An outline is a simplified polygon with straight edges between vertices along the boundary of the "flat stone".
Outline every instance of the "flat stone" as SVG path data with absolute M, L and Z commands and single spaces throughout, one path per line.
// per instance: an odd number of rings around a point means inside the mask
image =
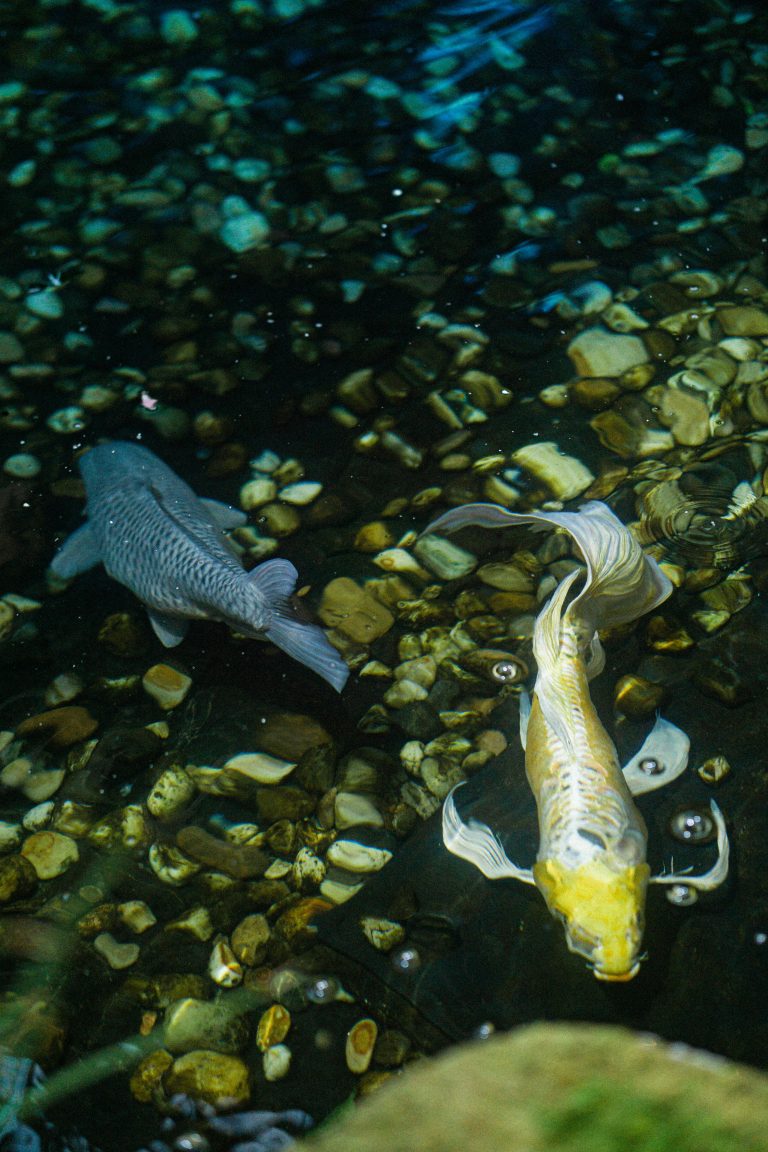
M 768 335 L 768 311 L 754 305 L 741 305 L 732 307 L 725 307 L 717 309 L 717 317 L 726 335 L 737 337 L 756 337 Z
M 330 582 L 324 589 L 318 614 L 324 624 L 337 630 L 357 643 L 369 643 L 388 632 L 394 622 L 394 616 L 378 599 L 347 577 L 338 577 Z
M 193 1052 L 204 1044 L 208 1050 L 231 1055 L 241 1050 L 248 1041 L 248 1026 L 244 1019 L 236 1015 L 221 1000 L 212 1002 L 191 998 L 186 998 L 177 1001 L 169 1006 L 165 1014 L 165 1029 L 164 1042 L 167 1049 L 173 1053 Z
M 568 346 L 567 353 L 578 375 L 589 377 L 616 377 L 649 359 L 642 340 L 638 336 L 611 332 L 601 326 L 593 326 L 579 333 Z
M 162 709 L 168 711 L 178 706 L 186 697 L 192 685 L 192 679 L 184 673 L 167 664 L 161 663 L 150 667 L 142 678 L 142 684 L 145 690 L 159 705 Z
M 237 774 L 262 784 L 271 784 L 278 783 L 287 777 L 296 768 L 296 763 L 274 757 L 265 752 L 246 752 L 235 755 L 225 762 L 223 768 L 225 772 Z
M 477 565 L 477 559 L 471 552 L 436 534 L 430 534 L 418 540 L 412 550 L 424 566 L 441 579 L 446 580 L 458 579 L 471 573 Z
M 237 1057 L 205 1049 L 197 1049 L 178 1057 L 165 1075 L 164 1086 L 168 1094 L 182 1093 L 197 1099 L 203 1100 L 219 1108 L 242 1106 L 248 1102 L 250 1095 L 248 1066 Z
M 140 955 L 139 945 L 134 942 L 122 943 L 118 941 L 108 932 L 102 932 L 93 941 L 94 949 L 102 956 L 113 970 L 123 970 L 136 963 Z

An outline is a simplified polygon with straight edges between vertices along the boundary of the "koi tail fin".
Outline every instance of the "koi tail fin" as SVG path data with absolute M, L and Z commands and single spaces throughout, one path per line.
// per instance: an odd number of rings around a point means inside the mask
M 547 512 L 515 513 L 491 504 L 470 504 L 447 512 L 428 527 L 427 532 L 451 532 L 470 525 L 496 528 L 527 524 L 540 528 L 559 528 L 568 533 L 585 562 L 587 570 L 584 585 L 569 603 L 568 598 L 581 574 L 577 569 L 561 582 L 537 619 L 533 645 L 539 672 L 535 690 L 542 712 L 560 739 L 568 743 L 567 730 L 558 720 L 568 713 L 568 675 L 563 674 L 559 659 L 563 649 L 563 622 L 568 623 L 590 677 L 596 675 L 603 665 L 603 655 L 597 634 L 599 628 L 627 623 L 647 613 L 668 597 L 672 589 L 671 583 L 652 558 L 647 556 L 629 530 L 603 502 L 590 501 L 575 512 Z
M 263 629 L 263 634 L 280 649 L 318 674 L 340 693 L 349 675 L 349 670 L 336 649 L 332 646 L 319 626 L 301 619 L 293 611 L 289 601 L 297 581 L 297 570 L 288 560 L 274 559 L 264 563 L 252 571 L 247 578 L 261 593 L 267 601 L 269 622 Z
M 450 510 L 427 527 L 426 532 L 452 532 L 469 525 L 498 528 L 527 524 L 537 528 L 559 528 L 567 532 L 583 557 L 587 567 L 587 578 L 583 587 L 566 609 L 572 619 L 577 616 L 584 622 L 587 644 L 597 629 L 627 623 L 647 613 L 669 596 L 673 587 L 654 559 L 645 554 L 629 530 L 603 502 L 589 501 L 576 512 L 546 512 L 514 513 L 493 504 L 475 503 Z M 564 581 L 550 602 L 564 612 L 565 595 L 573 583 Z

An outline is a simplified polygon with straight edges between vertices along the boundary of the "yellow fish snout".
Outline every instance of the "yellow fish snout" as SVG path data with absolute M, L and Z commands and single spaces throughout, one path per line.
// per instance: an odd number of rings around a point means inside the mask
M 629 981 L 639 972 L 644 922 L 645 896 L 650 869 L 644 864 L 613 871 L 603 861 L 593 860 L 575 869 L 567 869 L 553 861 L 538 862 L 534 868 L 534 878 L 552 913 L 563 921 L 569 950 L 586 958 L 597 979 L 614 982 Z

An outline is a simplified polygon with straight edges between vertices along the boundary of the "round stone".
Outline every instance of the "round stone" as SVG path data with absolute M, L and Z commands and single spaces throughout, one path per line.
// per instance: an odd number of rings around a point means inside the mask
M 219 231 L 219 236 L 223 243 L 232 251 L 238 253 L 244 253 L 260 246 L 264 243 L 269 235 L 270 229 L 269 222 L 262 213 L 250 211 L 232 217 L 224 222 Z
M 15 478 L 28 479 L 32 478 L 38 475 L 41 469 L 41 464 L 38 458 L 32 454 L 24 453 L 20 453 L 9 456 L 5 461 L 3 465 L 3 470 L 6 474 Z
M 62 874 L 79 859 L 79 851 L 76 843 L 70 836 L 48 830 L 34 833 L 26 839 L 21 850 L 22 856 L 31 863 L 39 880 L 52 879 Z

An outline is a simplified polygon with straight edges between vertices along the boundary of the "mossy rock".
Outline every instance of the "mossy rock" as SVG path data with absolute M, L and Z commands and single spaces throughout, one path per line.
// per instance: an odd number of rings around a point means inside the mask
M 340 1119 L 332 1118 L 322 1129 L 299 1145 L 299 1152 L 431 1152 L 647 1152 L 768 1152 L 768 1076 L 701 1051 L 609 1026 L 536 1024 L 490 1040 L 468 1044 L 407 1069 Z

